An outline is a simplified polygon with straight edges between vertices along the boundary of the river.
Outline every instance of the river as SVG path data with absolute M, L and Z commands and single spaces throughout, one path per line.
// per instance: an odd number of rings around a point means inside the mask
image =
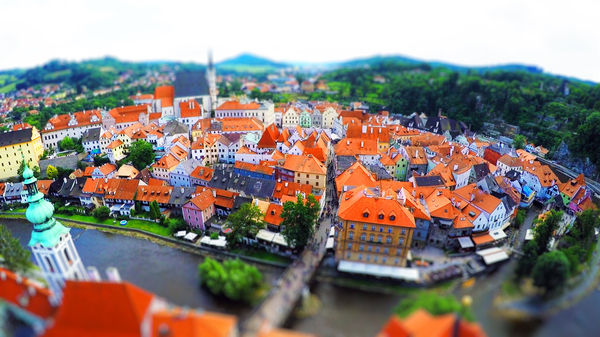
M 192 308 L 201 308 L 211 311 L 234 314 L 243 319 L 252 309 L 250 305 L 242 304 L 220 297 L 214 296 L 199 286 L 198 265 L 204 260 L 202 256 L 157 244 L 150 241 L 94 230 L 85 230 L 72 228 L 71 233 L 80 256 L 85 266 L 95 266 L 105 280 L 105 271 L 107 267 L 114 267 L 118 268 L 121 278 L 166 299 L 171 303 Z M 23 220 L 2 219 L 1 223 L 5 224 L 13 234 L 24 246 L 30 240 L 32 226 Z M 275 268 L 258 266 L 267 282 L 272 282 L 283 272 L 283 268 Z
M 178 305 L 238 315 L 242 319 L 251 311 L 251 307 L 216 297 L 198 286 L 197 266 L 204 258 L 198 255 L 159 245 L 149 241 L 93 230 L 83 230 L 72 228 L 71 233 L 85 266 L 96 266 L 105 278 L 104 270 L 110 266 L 117 267 L 123 279 L 152 292 Z M 374 336 L 387 320 L 400 299 L 401 295 L 386 295 L 357 290 L 316 282 L 310 289 L 320 299 L 322 306 L 318 314 L 307 318 L 291 318 L 286 325 L 287 328 L 317 334 L 323 337 L 357 337 Z M 496 273 L 478 279 L 473 288 L 458 293 L 469 293 L 473 298 L 473 308 L 476 318 L 490 337 L 521 336 L 596 336 L 600 330 L 600 320 L 595 316 L 599 314 L 600 292 L 595 290 L 573 307 L 558 313 L 544 321 L 515 324 L 496 315 L 492 309 L 493 297 L 504 276 L 513 266 L 508 262 Z M 24 220 L 1 220 L 25 246 L 30 237 L 31 228 Z M 270 283 L 281 274 L 282 269 L 259 267 Z

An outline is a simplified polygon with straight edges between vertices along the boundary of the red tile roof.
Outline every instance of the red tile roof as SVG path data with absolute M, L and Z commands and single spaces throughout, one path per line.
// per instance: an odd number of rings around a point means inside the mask
M 85 111 L 80 112 L 76 112 L 72 114 L 68 114 L 58 115 L 48 120 L 48 124 L 52 124 L 53 128 L 48 130 L 44 127 L 41 131 L 43 133 L 52 132 L 65 129 L 76 127 L 80 127 L 90 125 L 100 125 L 102 122 L 101 117 L 100 110 L 91 110 Z M 78 125 L 68 126 L 69 122 L 72 116 L 76 119 Z M 91 120 L 95 119 L 95 121 Z
M 55 313 L 55 309 L 50 303 L 50 291 L 46 288 L 40 287 L 21 276 L 18 276 L 12 272 L 4 268 L 0 268 L 0 299 L 43 319 L 51 318 Z
M 261 104 L 254 102 L 253 102 L 246 104 L 241 104 L 240 102 L 236 101 L 228 101 L 221 104 L 218 108 L 217 106 L 217 110 L 255 110 L 259 108 Z
M 181 113 L 181 118 L 200 117 L 202 117 L 202 109 L 201 105 L 196 102 L 197 101 L 192 99 L 186 102 L 180 102 L 179 104 Z
M 309 173 L 323 175 L 327 173 L 327 169 L 324 164 L 317 160 L 314 156 L 310 155 L 302 156 L 304 155 L 287 155 L 284 163 L 282 167 L 287 170 L 295 172 Z
M 283 209 L 283 206 L 272 203 L 270 203 L 264 218 L 265 222 L 267 223 L 275 226 L 279 226 L 283 219 L 281 217 L 281 213 Z
M 65 337 L 88 336 L 98 337 L 103 336 L 125 337 L 132 336 L 141 336 L 141 326 L 146 317 L 154 295 L 126 282 L 118 282 L 71 281 L 67 280 L 62 304 L 56 317 L 55 324 L 48 329 L 44 335 L 46 337 Z
M 414 216 L 394 198 L 376 197 L 364 186 L 360 186 L 352 190 L 344 192 L 340 200 L 338 215 L 342 220 L 364 222 L 410 228 L 416 228 Z M 384 214 L 383 219 L 379 219 L 380 212 Z M 395 219 L 391 220 L 392 215 Z M 367 213 L 367 217 L 363 216 Z
M 234 336 L 237 328 L 237 319 L 235 316 L 206 312 L 193 312 L 187 311 L 185 312 L 181 309 L 177 308 L 172 310 L 165 310 L 155 313 L 152 317 L 152 337 L 225 337 Z
M 209 189 L 207 189 L 194 197 L 189 201 L 200 210 L 204 210 L 215 203 L 216 199 L 213 195 L 213 191 Z

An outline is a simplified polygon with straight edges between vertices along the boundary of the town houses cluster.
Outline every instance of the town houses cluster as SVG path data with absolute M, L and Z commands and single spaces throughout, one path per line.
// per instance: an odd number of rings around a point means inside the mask
M 432 246 L 464 252 L 474 252 L 500 244 L 519 207 L 526 208 L 537 202 L 544 206 L 555 205 L 576 213 L 594 206 L 583 176 L 562 182 L 551 169 L 536 159 L 542 152 L 529 143 L 525 150 L 516 150 L 508 145 L 473 133 L 467 125 L 439 114 L 432 116 L 414 113 L 409 116 L 390 115 L 387 111 L 371 112 L 360 101 L 345 105 L 336 102 L 296 101 L 283 104 L 239 98 L 217 98 L 214 71 L 178 73 L 173 85 L 156 87 L 154 93 L 133 95 L 135 105 L 68 113 L 51 118 L 41 131 L 25 124 L 14 125 L 12 131 L 0 134 L 0 179 L 16 176 L 23 156 L 32 168 L 45 149 L 55 149 L 65 137 L 80 138 L 87 155 L 108 157 L 108 163 L 74 171 L 68 179 L 37 181 L 38 189 L 47 196 L 63 198 L 72 204 L 89 208 L 108 206 L 114 216 L 131 216 L 136 203 L 149 212 L 151 202 L 156 201 L 165 217 L 181 216 L 191 228 L 222 233 L 224 218 L 245 203 L 252 203 L 262 210 L 267 227 L 252 239 L 271 251 L 289 255 L 295 252 L 280 235 L 281 213 L 285 202 L 313 194 L 325 210 L 327 181 L 333 181 L 339 203 L 333 247 L 340 270 L 354 272 L 370 270 L 364 266 L 387 267 L 380 275 L 390 275 L 409 265 L 411 250 Z M 152 144 L 156 160 L 140 171 L 129 164 L 128 157 L 131 145 L 142 140 Z M 6 203 L 24 201 L 27 193 L 20 182 L 0 183 L 0 199 Z

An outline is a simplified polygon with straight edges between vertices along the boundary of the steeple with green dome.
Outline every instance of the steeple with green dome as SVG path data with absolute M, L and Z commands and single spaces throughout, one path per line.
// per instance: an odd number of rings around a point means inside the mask
M 64 226 L 53 218 L 54 208 L 53 204 L 44 199 L 44 195 L 37 189 L 37 179 L 35 178 L 33 170 L 29 168 L 25 161 L 25 168 L 22 174 L 23 180 L 28 192 L 27 201 L 29 205 L 26 211 L 26 219 L 33 224 L 33 229 L 32 236 L 28 244 L 31 248 L 38 243 L 47 248 L 55 246 L 59 241 L 61 235 L 70 231 L 70 229 Z

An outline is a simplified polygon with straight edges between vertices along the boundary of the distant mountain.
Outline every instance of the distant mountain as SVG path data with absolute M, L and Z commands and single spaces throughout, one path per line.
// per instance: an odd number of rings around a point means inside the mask
M 509 71 L 523 71 L 533 73 L 543 73 L 542 69 L 536 66 L 529 65 L 513 64 L 486 66 L 473 67 L 457 65 L 438 61 L 429 61 L 421 60 L 399 55 L 384 56 L 378 55 L 373 57 L 357 59 L 338 63 L 331 64 L 338 67 L 360 67 L 383 62 L 401 62 L 411 64 L 417 64 L 426 63 L 434 67 L 444 67 L 459 72 L 465 72 L 472 70 L 479 72 L 498 70 Z
M 215 65 L 218 67 L 237 67 L 242 66 L 263 67 L 280 68 L 284 68 L 289 66 L 288 64 L 276 62 L 269 59 L 246 53 L 233 58 L 220 62 Z

